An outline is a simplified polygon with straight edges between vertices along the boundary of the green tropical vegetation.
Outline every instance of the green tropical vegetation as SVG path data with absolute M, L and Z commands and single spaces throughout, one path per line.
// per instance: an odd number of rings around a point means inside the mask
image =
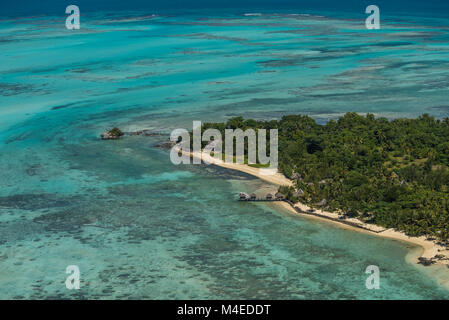
M 120 137 L 124 135 L 124 134 L 119 128 L 115 127 L 114 128 L 108 131 L 108 134 L 113 137 Z
M 337 120 L 331 120 L 323 125 L 317 124 L 313 118 L 303 115 L 288 115 L 279 120 L 261 121 L 239 117 L 230 118 L 226 123 L 205 123 L 202 129 L 217 128 L 224 134 L 224 129 L 279 129 L 279 170 L 294 181 L 294 187 L 281 187 L 280 191 L 290 200 L 294 202 L 300 201 L 314 207 L 318 207 L 389 228 L 395 228 L 413 236 L 425 235 L 445 242 L 449 240 L 449 119 L 436 119 L 426 114 L 414 119 L 398 119 L 390 120 L 370 114 L 363 116 L 356 113 L 348 113 Z

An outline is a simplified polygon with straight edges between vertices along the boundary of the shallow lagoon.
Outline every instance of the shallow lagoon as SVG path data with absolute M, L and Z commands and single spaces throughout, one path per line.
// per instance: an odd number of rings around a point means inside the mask
M 133 13 L 86 16 L 81 31 L 67 33 L 59 17 L 0 21 L 1 72 L 0 95 L 0 298 L 185 298 L 360 299 L 446 299 L 449 294 L 419 268 L 406 262 L 405 257 L 412 248 L 405 244 L 342 229 L 328 224 L 296 217 L 270 206 L 235 202 L 238 191 L 257 191 L 266 186 L 249 176 L 213 167 L 171 165 L 167 152 L 154 147 L 163 137 L 134 137 L 112 142 L 97 141 L 99 133 L 115 124 L 127 130 L 145 128 L 167 133 L 178 127 L 191 128 L 192 120 L 217 121 L 235 115 L 262 118 L 274 118 L 291 113 L 307 113 L 324 122 L 347 111 L 370 112 L 390 117 L 418 115 L 426 111 L 440 118 L 448 114 L 448 29 L 418 21 L 412 26 L 391 23 L 379 32 L 367 33 L 359 21 L 309 16 L 270 15 L 209 17 L 179 16 L 142 18 Z M 81 290 L 75 292 L 65 289 L 65 267 L 78 264 L 81 272 Z M 367 290 L 365 286 L 367 265 L 379 265 L 381 272 L 381 290 Z

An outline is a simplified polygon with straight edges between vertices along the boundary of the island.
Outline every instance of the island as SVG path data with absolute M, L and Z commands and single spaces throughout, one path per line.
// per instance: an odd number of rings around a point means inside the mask
M 116 140 L 121 138 L 124 134 L 119 128 L 115 127 L 114 128 L 102 134 L 101 135 L 101 139 L 104 140 Z
M 362 115 L 350 112 L 336 120 L 330 120 L 324 124 L 319 124 L 311 117 L 304 115 L 287 115 L 278 120 L 263 121 L 238 117 L 231 118 L 224 123 L 203 123 L 202 130 L 217 129 L 224 135 L 224 129 L 278 129 L 279 137 L 279 170 L 286 178 L 284 183 L 278 183 L 279 187 L 278 192 L 299 212 L 322 215 L 332 220 L 349 221 L 356 221 L 366 229 L 394 238 L 402 238 L 392 234 L 400 231 L 404 240 L 410 237 L 419 238 L 424 241 L 414 241 L 426 248 L 426 243 L 435 244 L 427 249 L 427 254 L 416 261 L 427 266 L 441 259 L 448 263 L 447 253 L 449 232 L 449 119 L 436 119 L 426 114 L 414 119 L 389 119 L 368 114 Z M 224 166 L 257 175 L 254 171 L 260 164 L 239 165 L 223 163 Z

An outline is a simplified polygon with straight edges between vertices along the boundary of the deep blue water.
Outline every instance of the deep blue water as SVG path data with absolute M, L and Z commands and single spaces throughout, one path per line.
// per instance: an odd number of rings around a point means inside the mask
M 399 15 L 438 16 L 449 16 L 449 5 L 448 1 L 434 0 L 423 1 L 419 0 L 379 0 L 373 1 L 369 0 L 346 0 L 342 1 L 324 0 L 200 0 L 187 1 L 179 0 L 150 1 L 146 0 L 131 0 L 127 1 L 117 0 L 80 0 L 74 1 L 48 0 L 36 1 L 32 0 L 6 1 L 2 0 L 0 16 L 50 14 L 62 13 L 68 5 L 74 4 L 79 6 L 83 12 L 102 12 L 123 10 L 128 11 L 144 11 L 158 13 L 177 13 L 184 12 L 210 14 L 214 14 L 226 12 L 234 13 L 243 10 L 250 10 L 276 12 L 300 11 L 309 12 L 324 12 L 338 16 L 342 14 L 364 15 L 365 8 L 369 5 L 374 4 L 380 7 L 383 14 L 401 16 Z

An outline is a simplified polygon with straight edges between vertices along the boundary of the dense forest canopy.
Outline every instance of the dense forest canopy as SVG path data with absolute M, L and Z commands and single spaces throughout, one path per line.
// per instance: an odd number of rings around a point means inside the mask
M 324 125 L 319 125 L 311 117 L 300 115 L 288 115 L 279 120 L 266 121 L 246 120 L 241 117 L 230 118 L 226 123 L 205 123 L 202 129 L 217 128 L 223 133 L 226 128 L 237 129 L 279 129 L 279 170 L 296 183 L 294 188 L 283 187 L 279 189 L 291 200 L 295 202 L 300 201 L 314 207 L 319 207 L 390 228 L 396 228 L 410 235 L 427 235 L 445 241 L 449 240 L 449 119 L 439 120 L 425 114 L 416 119 L 396 119 L 376 118 L 371 114 L 364 116 L 354 113 L 348 113 L 337 120 L 331 120 Z

